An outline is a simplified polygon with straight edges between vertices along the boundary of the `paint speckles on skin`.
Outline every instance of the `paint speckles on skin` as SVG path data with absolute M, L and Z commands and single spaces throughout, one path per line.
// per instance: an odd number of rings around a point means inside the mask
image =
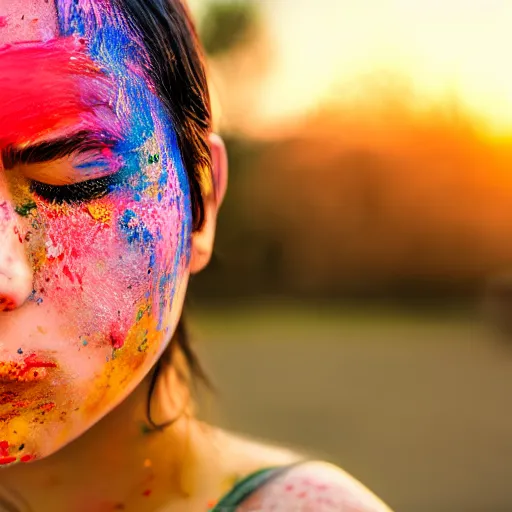
M 103 224 L 110 225 L 111 223 L 113 213 L 112 212 L 112 208 L 110 208 L 106 204 L 99 202 L 87 205 L 86 207 L 89 214 L 93 219 Z
M 148 61 L 143 42 L 124 17 L 116 2 L 89 0 L 56 0 L 60 35 L 44 44 L 21 44 L 12 55 L 6 48 L 0 49 L 0 72 L 6 67 L 8 80 L 0 83 L 0 96 L 13 107 L 11 112 L 1 110 L 0 117 L 9 115 L 16 122 L 0 125 L 0 144 L 25 145 L 50 135 L 58 137 L 61 123 L 64 129 L 79 127 L 93 130 L 95 134 L 113 141 L 110 152 L 102 152 L 97 159 L 89 154 L 69 157 L 70 166 L 87 181 L 92 168 L 106 168 L 120 174 L 96 199 L 58 202 L 38 195 L 16 167 L 7 172 L 13 205 L 0 219 L 0 232 L 15 223 L 30 230 L 29 240 L 21 230 L 17 239 L 23 242 L 33 275 L 33 290 L 26 308 L 29 312 L 11 331 L 17 335 L 7 340 L 8 353 L 18 360 L 3 366 L 4 377 L 12 394 L 1 394 L 0 439 L 9 440 L 10 450 L 5 457 L 28 457 L 35 452 L 39 458 L 69 440 L 78 427 L 81 432 L 122 399 L 130 384 L 140 380 L 154 363 L 160 349 L 175 328 L 174 296 L 184 283 L 189 260 L 192 220 L 188 182 L 173 125 L 145 71 Z M 20 346 L 28 354 L 44 350 L 59 357 L 58 369 L 27 367 L 23 354 L 15 355 Z M 15 81 L 35 65 L 43 67 L 34 83 L 19 90 Z M 18 383 L 26 378 L 36 379 L 27 386 Z M 25 60 L 14 70 L 7 64 Z M 51 93 L 42 96 L 41 85 L 45 85 Z M 111 169 L 112 161 L 121 163 L 123 167 Z M 43 99 L 43 110 L 32 107 Z M 152 488 L 145 482 L 138 493 Z M 26 23 L 38 16 L 31 12 Z M 4 325 L 0 314 L 0 334 Z
M 124 336 L 118 330 L 114 328 L 110 335 L 110 340 L 112 347 L 114 350 L 118 350 L 122 348 L 124 344 Z M 115 352 L 112 357 L 115 358 Z
M 56 368 L 57 365 L 54 362 L 38 360 L 34 354 L 30 356 L 26 357 L 22 363 L 11 361 L 13 362 L 0 362 L 0 382 L 32 382 L 42 380 L 47 374 L 47 369 Z
M 23 463 L 28 463 L 35 459 L 34 455 L 27 454 L 23 455 L 18 459 L 18 457 L 10 454 L 10 447 L 8 441 L 0 441 L 0 465 L 7 465 L 12 464 L 18 461 L 18 460 Z M 22 451 L 24 449 L 24 445 L 21 445 L 18 449 L 18 451 Z
M 8 391 L 0 393 L 0 405 L 2 405 L 11 404 L 18 396 L 17 394 L 11 391 Z
M 150 165 L 158 163 L 160 160 L 160 155 L 158 154 L 153 154 L 155 155 L 150 155 L 148 158 L 148 164 L 150 164 Z
M 5 28 L 8 26 L 8 21 L 6 16 L 0 16 L 0 29 Z
M 30 200 L 25 203 L 21 205 L 15 207 L 15 210 L 17 214 L 23 217 L 27 217 L 35 210 L 37 206 L 35 202 L 32 200 Z
M 7 441 L 1 441 L 0 444 L 0 465 L 4 465 L 11 464 L 11 463 L 16 462 L 17 458 L 13 456 L 10 455 L 9 444 Z
M 150 230 L 147 228 L 134 211 L 127 209 L 124 213 L 119 223 L 120 229 L 125 233 L 127 240 L 130 244 L 141 244 L 141 248 L 153 243 L 154 237 Z

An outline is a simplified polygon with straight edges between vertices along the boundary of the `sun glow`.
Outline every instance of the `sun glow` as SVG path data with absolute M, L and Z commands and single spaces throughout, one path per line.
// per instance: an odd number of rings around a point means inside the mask
M 470 113 L 475 113 L 494 134 L 512 134 L 512 67 L 509 55 L 511 45 L 512 5 L 508 0 L 459 0 L 419 2 L 408 0 L 294 0 L 262 0 L 273 45 L 273 70 L 262 88 L 259 109 L 262 122 L 296 116 L 326 102 L 346 102 L 356 94 L 363 81 L 365 94 L 371 94 L 371 82 L 379 83 L 380 77 L 396 76 L 414 92 L 414 101 L 421 105 L 439 101 L 454 100 Z

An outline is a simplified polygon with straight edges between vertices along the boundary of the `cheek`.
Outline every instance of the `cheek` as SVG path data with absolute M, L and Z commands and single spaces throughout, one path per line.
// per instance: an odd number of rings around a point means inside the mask
M 170 310 L 173 292 L 186 265 L 185 259 L 178 249 L 180 242 L 180 214 L 177 209 L 165 208 L 163 202 L 147 197 L 134 199 L 128 194 L 94 201 L 81 207 L 39 205 L 30 235 L 31 256 L 35 271 L 35 292 L 33 298 L 38 304 L 45 304 L 66 320 L 67 337 L 72 333 L 75 343 L 106 346 L 116 349 L 121 348 L 134 324 L 143 324 L 144 317 L 151 316 L 157 329 L 162 328 L 166 314 Z

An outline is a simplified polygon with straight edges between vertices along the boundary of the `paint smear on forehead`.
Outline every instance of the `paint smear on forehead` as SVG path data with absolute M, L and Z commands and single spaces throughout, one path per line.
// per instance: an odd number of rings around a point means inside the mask
M 0 45 L 9 44 L 17 42 L 44 41 L 55 38 L 58 33 L 58 25 L 56 9 L 53 0 L 0 0 Z
M 75 131 L 86 130 L 101 133 L 114 139 L 120 136 L 118 121 L 109 105 L 112 85 L 108 78 L 86 53 L 85 42 L 77 37 L 60 37 L 44 43 L 20 43 L 0 49 L 0 105 L 0 148 L 12 144 L 22 144 L 38 140 L 59 130 Z

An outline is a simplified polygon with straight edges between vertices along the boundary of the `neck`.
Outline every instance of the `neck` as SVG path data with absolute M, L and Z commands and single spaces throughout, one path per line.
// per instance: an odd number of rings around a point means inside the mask
M 5 492 L 25 497 L 30 505 L 30 510 L 73 511 L 155 510 L 164 503 L 176 502 L 198 493 L 195 483 L 200 458 L 205 459 L 213 448 L 209 442 L 211 438 L 204 428 L 187 413 L 180 415 L 184 408 L 177 403 L 176 393 L 171 397 L 169 384 L 178 383 L 171 368 L 158 381 L 155 389 L 152 410 L 156 424 L 163 423 L 178 416 L 178 420 L 162 431 L 151 431 L 148 427 L 146 414 L 149 386 L 149 378 L 144 381 L 124 402 L 84 435 L 52 456 L 30 464 L 1 470 L 0 498 L 4 487 Z M 206 489 L 200 492 L 210 493 L 212 489 Z M 197 453 L 198 445 L 201 452 L 199 457 Z

